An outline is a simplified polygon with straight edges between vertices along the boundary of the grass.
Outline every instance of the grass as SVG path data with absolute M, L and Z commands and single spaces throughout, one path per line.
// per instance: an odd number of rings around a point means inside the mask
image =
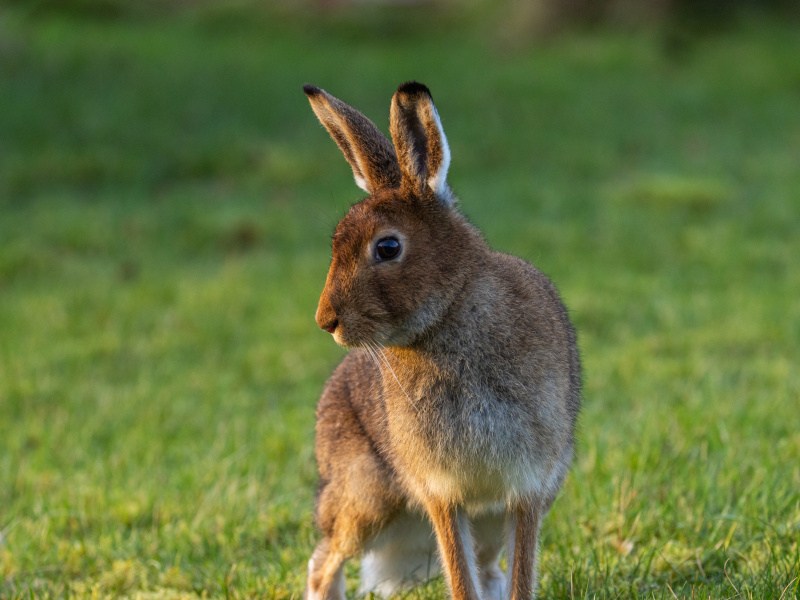
M 791 598 L 800 596 L 800 370 L 800 197 L 800 62 L 800 36 L 795 25 L 757 21 L 697 42 L 676 60 L 665 53 L 657 35 L 608 31 L 571 34 L 544 45 L 506 45 L 493 26 L 450 13 L 324 17 L 256 10 L 188 10 L 154 16 L 69 13 L 17 3 L 0 11 L 0 494 L 0 597 L 300 598 L 307 558 L 316 538 L 313 522 L 313 408 L 323 382 L 342 354 L 312 321 L 327 266 L 330 229 L 358 195 L 346 165 L 311 113 L 299 87 L 308 80 L 352 102 L 384 126 L 391 92 L 398 83 L 414 77 L 431 85 L 454 153 L 450 179 L 466 212 L 496 247 L 529 258 L 556 280 L 577 324 L 585 367 L 585 401 L 575 467 L 543 530 L 541 594 L 553 598 Z M 412 598 L 444 598 L 441 580 L 413 592 Z

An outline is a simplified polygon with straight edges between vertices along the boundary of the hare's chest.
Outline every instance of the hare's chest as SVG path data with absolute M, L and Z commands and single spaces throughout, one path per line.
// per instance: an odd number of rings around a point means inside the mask
M 456 502 L 481 504 L 504 501 L 546 488 L 552 466 L 539 446 L 530 408 L 513 398 L 498 396 L 495 390 L 476 385 L 465 388 L 428 390 L 403 404 L 402 410 L 391 411 L 389 427 L 396 455 L 406 479 L 426 493 Z

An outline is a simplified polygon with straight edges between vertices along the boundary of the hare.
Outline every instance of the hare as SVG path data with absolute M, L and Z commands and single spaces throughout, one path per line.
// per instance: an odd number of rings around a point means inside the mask
M 315 516 L 323 537 L 309 560 L 306 599 L 345 598 L 344 561 L 361 554 L 361 591 L 387 596 L 443 571 L 453 599 L 501 598 L 528 599 L 535 593 L 537 534 L 571 464 L 575 426 L 580 404 L 581 371 L 575 333 L 555 287 L 541 272 L 521 259 L 494 251 L 459 211 L 446 179 L 450 158 L 449 147 L 429 90 L 417 81 L 400 85 L 390 103 L 390 142 L 366 116 L 318 87 L 304 86 L 311 107 L 351 165 L 357 185 L 370 195 L 351 207 L 334 231 L 332 260 L 316 313 L 316 323 L 342 346 L 351 349 L 326 384 L 317 408 L 316 451 L 320 479 Z M 506 549 L 508 575 L 500 569 L 500 555 Z

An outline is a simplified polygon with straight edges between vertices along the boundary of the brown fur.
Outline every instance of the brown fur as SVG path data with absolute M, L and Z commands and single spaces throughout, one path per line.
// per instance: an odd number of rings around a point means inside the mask
M 333 239 L 333 258 L 317 311 L 317 323 L 351 351 L 329 380 L 317 407 L 317 454 L 320 476 L 316 521 L 324 536 L 309 563 L 308 598 L 337 598 L 343 593 L 342 563 L 367 550 L 389 557 L 380 534 L 400 516 L 422 511 L 430 520 L 453 599 L 473 599 L 500 593 L 498 561 L 504 518 L 508 532 L 510 596 L 528 599 L 534 592 L 538 528 L 560 487 L 571 460 L 575 424 L 580 404 L 580 367 L 574 332 L 554 286 L 543 274 L 521 259 L 492 251 L 475 228 L 457 211 L 445 179 L 450 154 L 430 93 L 419 83 L 401 85 L 392 101 L 390 127 L 394 149 L 389 160 L 388 141 L 366 117 L 318 88 L 305 87 L 314 111 L 331 134 L 370 196 L 352 207 L 336 228 Z M 383 262 L 376 260 L 375 243 L 391 235 L 403 244 L 399 258 Z
M 512 560 L 511 577 L 510 596 L 511 600 L 529 600 L 533 594 L 535 587 L 536 559 L 539 527 L 540 523 L 540 512 L 534 501 L 520 503 L 516 508 L 514 516 L 514 525 L 515 529 L 513 539 L 514 546 L 511 552 L 513 556 L 532 556 L 534 560 Z

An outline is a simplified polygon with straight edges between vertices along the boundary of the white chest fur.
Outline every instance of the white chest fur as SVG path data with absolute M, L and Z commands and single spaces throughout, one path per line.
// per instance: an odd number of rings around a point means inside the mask
M 553 390 L 529 390 L 530 400 L 497 397 L 496 391 L 480 385 L 462 385 L 424 387 L 399 396 L 395 394 L 386 401 L 393 403 L 388 422 L 391 444 L 407 485 L 418 493 L 457 503 L 479 512 L 498 503 L 507 503 L 530 494 L 545 495 L 557 488 L 571 457 L 554 454 L 553 432 L 543 425 L 548 416 L 536 407 L 552 403 L 536 401 L 536 396 Z

